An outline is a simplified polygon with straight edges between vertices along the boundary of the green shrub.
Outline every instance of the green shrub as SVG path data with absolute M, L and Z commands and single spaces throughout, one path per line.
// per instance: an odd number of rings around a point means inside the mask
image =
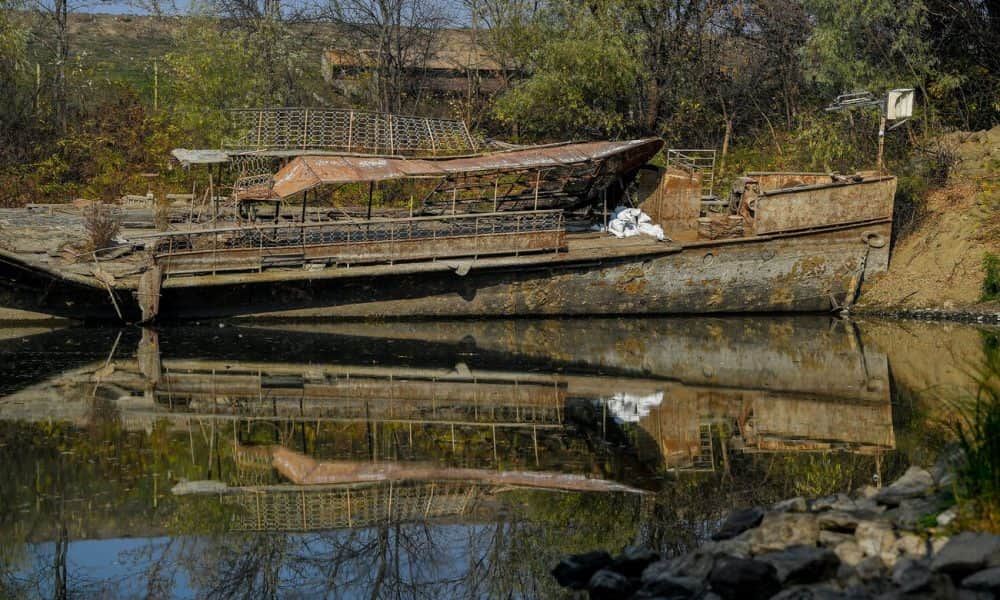
M 983 263 L 984 269 L 983 294 L 983 300 L 987 301 L 994 300 L 1000 300 L 1000 256 L 988 252 L 984 254 Z

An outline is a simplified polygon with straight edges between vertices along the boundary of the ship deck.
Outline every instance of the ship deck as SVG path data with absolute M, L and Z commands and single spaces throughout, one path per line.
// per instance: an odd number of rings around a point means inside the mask
M 151 263 L 147 252 L 129 252 L 128 246 L 95 255 L 85 250 L 85 225 L 82 211 L 71 205 L 37 205 L 22 209 L 0 209 L 0 258 L 15 260 L 27 267 L 80 283 L 100 287 L 109 286 L 116 289 L 135 289 L 141 275 Z M 333 265 L 317 269 L 300 266 L 273 266 L 249 272 L 186 274 L 164 278 L 163 287 L 189 287 L 246 282 L 329 278 L 345 276 L 378 275 L 427 272 L 457 269 L 470 266 L 488 267 L 532 266 L 555 262 L 584 261 L 680 251 L 682 246 L 668 240 L 662 241 L 643 235 L 620 239 L 598 232 L 585 231 L 565 233 L 565 246 L 557 251 L 498 254 L 490 256 L 452 256 L 399 262 L 392 261 L 346 267 Z M 123 209 L 123 224 L 119 236 L 127 241 L 152 235 L 150 210 Z M 203 226 L 180 226 L 170 232 L 179 234 L 192 233 L 208 230 Z

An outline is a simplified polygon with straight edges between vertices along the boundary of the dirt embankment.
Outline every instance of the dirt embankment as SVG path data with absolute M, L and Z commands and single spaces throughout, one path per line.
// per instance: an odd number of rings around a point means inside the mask
M 988 131 L 948 134 L 941 143 L 958 159 L 946 185 L 931 191 L 927 197 L 917 226 L 896 242 L 891 258 L 889 272 L 866 282 L 859 304 L 859 309 L 891 309 L 895 310 L 936 309 L 977 312 L 1000 312 L 1000 303 L 981 303 L 984 275 L 983 257 L 985 252 L 1000 253 L 1000 236 L 996 234 L 1000 196 L 1000 126 Z

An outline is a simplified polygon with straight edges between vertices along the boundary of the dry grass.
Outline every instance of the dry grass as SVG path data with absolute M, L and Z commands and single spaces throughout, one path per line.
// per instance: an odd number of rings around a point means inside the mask
M 114 238 L 118 235 L 121 225 L 121 218 L 111 205 L 96 202 L 89 205 L 83 210 L 84 226 L 87 236 L 87 250 L 91 252 L 109 248 L 115 245 Z

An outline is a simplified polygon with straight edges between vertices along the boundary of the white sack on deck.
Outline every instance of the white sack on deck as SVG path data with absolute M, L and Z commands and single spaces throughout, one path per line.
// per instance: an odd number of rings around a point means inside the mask
M 609 412 L 617 423 L 636 423 L 650 414 L 651 409 L 661 405 L 663 400 L 663 391 L 658 391 L 651 394 L 636 394 L 625 392 L 619 392 L 610 398 L 605 400 Z
M 661 241 L 666 238 L 661 227 L 652 223 L 652 218 L 639 209 L 619 206 L 613 212 L 607 226 L 609 232 L 619 238 L 623 238 L 641 234 L 650 235 Z

